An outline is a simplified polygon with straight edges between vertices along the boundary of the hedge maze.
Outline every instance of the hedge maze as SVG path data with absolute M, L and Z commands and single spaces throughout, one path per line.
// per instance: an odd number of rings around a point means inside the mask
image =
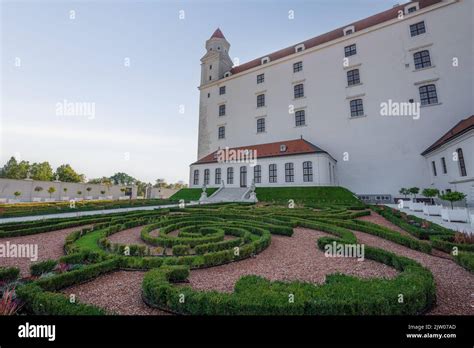
M 365 257 L 395 268 L 400 272 L 394 279 L 362 279 L 342 274 L 327 275 L 324 285 L 295 281 L 291 282 L 271 281 L 255 275 L 241 277 L 232 293 L 195 290 L 185 283 L 190 271 L 201 268 L 212 267 L 253 257 L 270 246 L 272 235 L 292 236 L 294 227 L 303 227 L 328 233 L 328 236 L 314 240 L 314 247 L 324 250 L 327 244 L 357 244 L 357 239 L 352 230 L 373 234 L 419 251 L 430 253 L 431 245 L 424 241 L 409 238 L 384 227 L 368 222 L 356 220 L 359 216 L 370 215 L 370 210 L 358 207 L 300 208 L 290 209 L 285 207 L 226 204 L 167 209 L 91 218 L 78 218 L 68 222 L 58 221 L 33 223 L 22 230 L 10 225 L 2 233 L 13 235 L 29 234 L 33 230 L 37 233 L 58 229 L 67 224 L 75 224 L 79 229 L 69 235 L 64 246 L 65 256 L 52 262 L 47 261 L 34 265 L 32 271 L 39 277 L 29 281 L 21 281 L 16 290 L 18 297 L 24 301 L 28 310 L 36 314 L 106 314 L 102 309 L 90 305 L 73 303 L 58 291 L 72 285 L 86 282 L 100 275 L 117 270 L 147 270 L 142 285 L 142 299 L 147 305 L 177 314 L 214 315 L 391 315 L 420 314 L 435 305 L 435 286 L 432 273 L 415 261 L 378 248 L 365 247 Z M 112 242 L 110 238 L 113 234 L 139 226 L 141 243 L 133 245 Z M 6 277 L 18 277 L 13 271 L 4 271 Z

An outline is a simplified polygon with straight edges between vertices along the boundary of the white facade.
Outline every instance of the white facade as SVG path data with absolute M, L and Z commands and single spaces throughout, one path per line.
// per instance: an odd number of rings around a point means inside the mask
M 430 174 L 430 186 L 443 191 L 449 190 L 462 192 L 467 194 L 467 203 L 474 206 L 474 130 L 472 130 L 452 140 L 426 155 L 426 164 Z M 458 149 L 462 149 L 462 159 L 460 159 Z M 460 169 L 463 165 L 464 170 Z
M 224 180 L 224 186 L 233 188 L 242 187 L 248 187 L 254 182 L 256 187 L 282 187 L 291 185 L 298 186 L 335 186 L 337 181 L 336 161 L 327 154 L 323 153 L 317 153 L 315 154 L 307 154 L 259 158 L 255 166 L 245 163 L 218 163 L 196 164 L 190 166 L 190 187 L 201 187 L 205 185 L 208 187 L 220 187 Z M 311 162 L 311 170 L 306 177 L 303 174 L 303 162 Z M 270 164 L 276 165 L 276 179 L 270 179 Z M 255 167 L 260 165 L 260 181 L 255 176 Z M 228 180 L 228 168 L 233 168 L 233 180 Z M 221 180 L 216 180 L 216 168 L 221 170 Z M 209 170 L 209 180 L 205 183 L 205 170 Z M 195 176 L 195 171 L 198 171 L 198 180 L 194 182 Z M 292 169 L 286 168 L 285 165 L 292 163 Z
M 226 146 L 234 147 L 275 142 L 302 137 L 325 150 L 337 160 L 337 184 L 348 188 L 357 194 L 386 194 L 397 195 L 401 187 L 428 187 L 431 183 L 426 161 L 420 153 L 455 123 L 473 113 L 473 40 L 472 23 L 473 1 L 447 0 L 405 15 L 298 52 L 286 56 L 226 77 L 226 70 L 220 68 L 229 64 L 228 50 L 230 46 L 225 38 L 212 38 L 212 43 L 226 50 L 218 53 L 208 51 L 202 60 L 202 79 L 200 88 L 200 103 L 198 159 Z M 392 101 L 396 103 L 420 102 L 420 87 L 434 84 L 439 102 L 421 107 L 419 116 L 381 116 L 381 103 Z M 414 54 L 426 50 L 430 53 L 431 68 L 414 69 Z M 350 100 L 363 99 L 363 116 L 351 117 Z M 360 83 L 348 87 L 347 71 L 359 68 Z M 424 21 L 426 33 L 411 37 L 410 25 Z M 305 110 L 305 126 L 295 126 L 295 114 L 289 111 Z M 295 84 L 304 84 L 304 97 L 294 99 Z M 345 59 L 345 47 L 356 43 L 357 53 Z M 258 118 L 265 118 L 265 132 L 256 132 Z M 265 94 L 265 106 L 257 107 L 258 94 Z M 225 126 L 225 138 L 218 139 L 218 128 Z M 302 70 L 294 73 L 293 64 L 302 61 Z M 280 159 L 278 176 L 285 176 L 281 164 L 287 159 Z M 220 105 L 225 105 L 225 116 L 219 116 Z M 257 83 L 257 77 L 264 73 L 264 83 Z M 225 93 L 220 95 L 220 88 L 225 86 Z M 190 175 L 190 187 L 194 183 Z M 262 172 L 268 174 L 268 168 Z

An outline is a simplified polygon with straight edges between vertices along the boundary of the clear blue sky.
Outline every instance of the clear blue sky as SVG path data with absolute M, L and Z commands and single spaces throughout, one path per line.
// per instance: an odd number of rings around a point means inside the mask
M 111 175 L 121 170 L 143 181 L 153 182 L 156 178 L 164 178 L 169 182 L 188 179 L 188 165 L 196 159 L 200 70 L 200 59 L 205 53 L 204 43 L 218 26 L 231 44 L 230 55 L 242 63 L 392 7 L 396 0 L 375 0 L 207 1 L 99 1 L 1 1 L 1 79 L 0 159 L 2 164 L 13 154 L 31 162 L 48 160 L 54 167 L 67 162 L 89 178 Z M 57 115 L 56 104 L 65 101 L 95 103 L 95 117 Z M 179 19 L 179 10 L 185 10 L 185 19 Z M 289 10 L 294 10 L 295 18 L 288 20 Z M 130 67 L 123 66 L 127 56 L 130 60 Z M 71 10 L 75 11 L 75 20 L 69 19 Z M 184 105 L 184 114 L 179 113 L 179 105 Z M 14 66 L 17 56 L 20 60 L 20 67 Z

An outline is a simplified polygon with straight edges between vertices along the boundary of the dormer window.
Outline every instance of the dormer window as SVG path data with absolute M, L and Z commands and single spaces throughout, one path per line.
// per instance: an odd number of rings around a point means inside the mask
M 225 73 L 224 72 L 224 77 L 228 77 L 231 76 L 231 72 L 229 71 Z
M 415 12 L 419 10 L 419 3 L 417 2 L 413 3 L 411 3 L 406 6 L 405 5 L 404 12 L 406 14 L 410 14 Z
M 351 34 L 355 32 L 355 28 L 353 25 L 345 28 L 344 27 L 343 33 L 344 31 L 344 36 L 350 35 Z
M 287 150 L 287 146 L 285 144 L 281 144 L 280 147 L 280 152 L 286 152 Z
M 266 64 L 270 62 L 270 58 L 269 57 L 265 57 L 261 59 L 261 64 Z
M 300 45 L 295 46 L 295 51 L 296 53 L 301 52 L 305 49 L 305 45 L 304 44 L 300 44 Z

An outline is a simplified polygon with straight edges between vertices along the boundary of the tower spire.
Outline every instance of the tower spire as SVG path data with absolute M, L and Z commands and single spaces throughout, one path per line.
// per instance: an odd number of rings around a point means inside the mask
M 217 28 L 214 32 L 210 38 L 210 39 L 215 38 L 225 39 L 225 38 L 221 30 L 219 29 L 221 28 Z

